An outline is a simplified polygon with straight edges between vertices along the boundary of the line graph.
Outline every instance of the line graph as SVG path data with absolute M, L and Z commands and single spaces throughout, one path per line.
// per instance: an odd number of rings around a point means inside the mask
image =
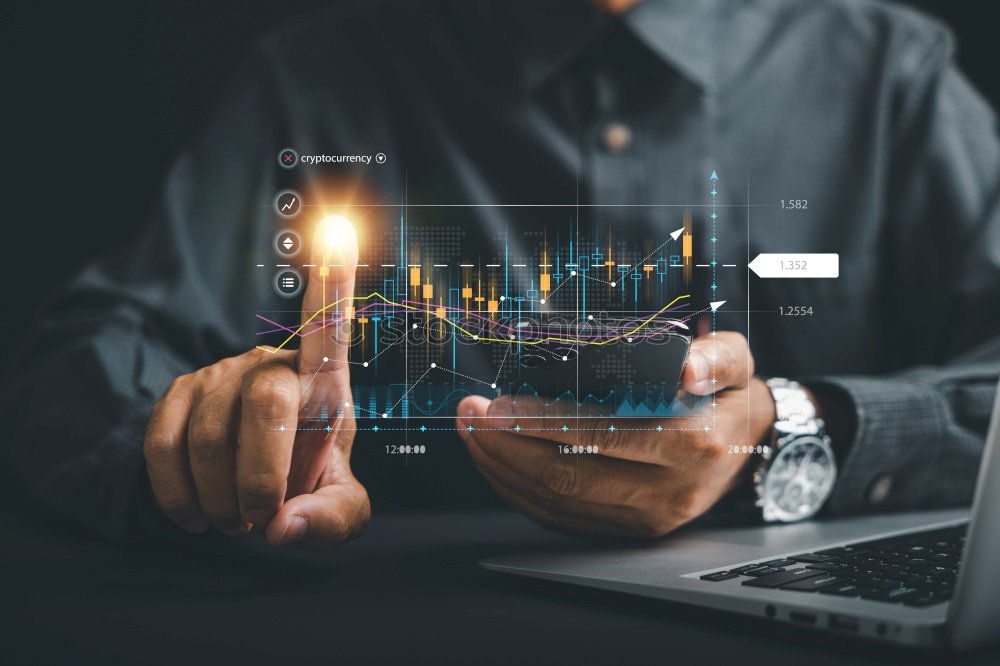
M 256 312 L 256 348 L 274 355 L 311 336 L 323 336 L 324 350 L 346 346 L 352 398 L 348 405 L 322 405 L 319 420 L 341 409 L 352 409 L 360 431 L 427 431 L 432 419 L 455 419 L 459 401 L 468 396 L 516 399 L 523 406 L 533 405 L 564 430 L 567 419 L 622 419 L 639 429 L 641 419 L 668 419 L 690 414 L 690 406 L 676 400 L 678 382 L 692 338 L 715 328 L 717 269 L 740 265 L 720 251 L 715 217 L 726 204 L 714 198 L 715 181 L 705 191 L 709 202 L 690 206 L 653 206 L 653 219 L 640 228 L 628 206 L 601 207 L 578 203 L 558 206 L 440 205 L 408 202 L 405 187 L 397 203 L 325 205 L 299 198 L 293 204 L 308 224 L 312 211 L 343 211 L 357 230 L 359 257 L 354 293 L 325 294 L 306 310 L 277 307 Z M 311 275 L 343 266 L 304 249 L 296 268 Z M 256 268 L 269 268 L 266 260 L 256 262 Z
M 303 331 L 319 316 L 345 302 L 367 301 L 374 298 L 387 305 L 405 310 L 419 311 L 435 315 L 437 308 L 425 307 L 404 302 L 396 302 L 375 291 L 365 296 L 346 296 L 330 303 L 312 314 L 295 329 L 276 347 L 270 347 L 258 345 L 257 348 L 271 353 L 276 353 L 287 346 L 292 340 L 303 335 Z M 689 295 L 682 295 L 675 298 L 648 317 L 644 318 L 634 327 L 626 331 L 610 334 L 596 340 L 578 337 L 568 337 L 545 335 L 539 339 L 517 340 L 516 345 L 538 345 L 550 342 L 577 345 L 606 345 L 635 335 L 681 300 L 689 298 Z M 469 330 L 460 324 L 447 318 L 441 318 L 440 320 L 474 340 L 484 342 L 511 343 L 516 337 L 503 338 L 499 337 L 482 336 Z M 473 317 L 480 318 L 476 312 L 461 310 L 466 314 Z

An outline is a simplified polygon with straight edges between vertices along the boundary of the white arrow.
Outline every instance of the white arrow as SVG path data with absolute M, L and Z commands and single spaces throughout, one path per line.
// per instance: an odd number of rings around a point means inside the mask
M 677 240 L 680 235 L 684 232 L 685 228 L 681 227 L 675 231 L 670 233 L 671 238 L 675 241 Z
M 719 308 L 727 302 L 728 301 L 722 300 L 724 301 L 710 302 L 710 307 L 712 312 L 716 312 Z
M 758 276 L 762 278 L 839 278 L 839 255 L 835 253 L 822 254 L 818 253 L 761 253 L 748 266 Z

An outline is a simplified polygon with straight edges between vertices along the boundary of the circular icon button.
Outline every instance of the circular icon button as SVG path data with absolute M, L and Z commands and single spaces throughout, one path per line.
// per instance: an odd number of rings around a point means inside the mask
M 285 230 L 278 233 L 274 240 L 276 251 L 280 254 L 287 257 L 293 257 L 301 250 L 301 242 L 297 233 L 289 230 Z
M 286 147 L 281 150 L 278 155 L 278 162 L 280 166 L 286 169 L 291 169 L 298 165 L 299 157 L 297 151 L 290 147 Z
M 286 218 L 292 218 L 298 215 L 301 211 L 301 196 L 294 190 L 286 189 L 277 193 L 274 199 L 274 207 L 277 213 Z
M 375 161 L 379 164 L 384 164 L 386 161 L 387 157 L 385 153 L 380 152 L 378 153 L 377 153 L 375 157 Z
M 285 269 L 277 273 L 274 280 L 274 286 L 279 295 L 286 297 L 292 297 L 298 294 L 302 287 L 302 279 L 297 271 L 290 269 Z

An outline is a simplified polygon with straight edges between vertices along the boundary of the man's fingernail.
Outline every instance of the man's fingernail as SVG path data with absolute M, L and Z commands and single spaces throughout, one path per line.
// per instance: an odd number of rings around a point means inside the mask
M 699 349 L 692 349 L 689 355 L 688 362 L 688 366 L 691 370 L 692 380 L 696 383 L 708 381 L 710 369 L 707 357 Z
M 473 429 L 482 424 L 476 422 L 482 417 L 486 416 L 489 405 L 489 399 L 476 396 L 463 400 L 460 406 L 458 417 L 459 427 L 463 430 L 467 430 L 471 426 Z
M 252 526 L 249 522 L 245 522 L 238 527 L 220 530 L 226 535 L 231 538 L 238 538 L 244 536 L 251 531 Z
M 288 524 L 277 545 L 289 545 L 299 540 L 305 536 L 307 529 L 308 521 L 304 516 L 298 515 L 293 515 L 289 520 Z
M 276 513 L 276 509 L 246 509 L 244 512 L 244 518 L 255 525 L 263 526 L 271 520 Z

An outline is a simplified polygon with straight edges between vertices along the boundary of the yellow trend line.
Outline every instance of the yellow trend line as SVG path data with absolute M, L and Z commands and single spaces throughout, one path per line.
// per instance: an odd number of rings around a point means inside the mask
M 527 345 L 536 345 L 548 342 L 559 342 L 575 344 L 601 346 L 631 336 L 643 328 L 680 300 L 691 297 L 688 293 L 677 297 L 629 331 L 601 341 L 592 341 L 552 336 L 548 336 L 539 340 L 519 341 L 518 344 Z M 283 348 L 293 339 L 320 314 L 346 300 L 368 300 L 376 297 L 389 305 L 405 309 L 423 311 L 427 313 L 433 312 L 430 308 L 420 308 L 394 302 L 386 298 L 378 292 L 373 292 L 366 296 L 347 296 L 325 306 L 311 315 L 279 345 L 273 348 L 258 346 L 257 348 L 272 353 L 276 353 Z M 502 338 L 480 337 L 445 317 L 445 322 L 468 336 L 480 341 L 510 343 L 510 338 Z

